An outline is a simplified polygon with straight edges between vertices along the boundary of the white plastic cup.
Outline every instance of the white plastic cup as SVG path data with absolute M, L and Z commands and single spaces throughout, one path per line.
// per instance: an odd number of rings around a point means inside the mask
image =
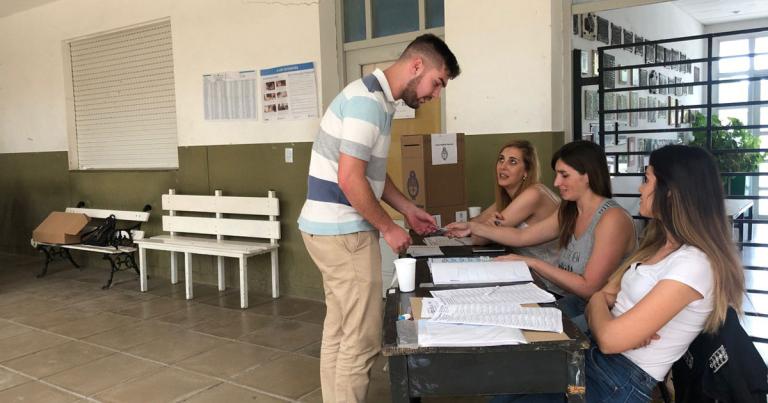
M 400 258 L 393 261 L 396 269 L 396 273 L 398 281 L 398 285 L 401 292 L 410 292 L 415 290 L 415 277 L 416 259 L 412 258 Z
M 472 218 L 474 218 L 480 215 L 482 211 L 482 208 L 478 206 L 470 206 L 472 207 L 468 207 L 469 216 L 470 220 Z

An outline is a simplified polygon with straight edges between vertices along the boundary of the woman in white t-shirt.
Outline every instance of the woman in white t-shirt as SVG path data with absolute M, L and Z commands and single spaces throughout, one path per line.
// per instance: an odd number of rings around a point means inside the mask
M 674 363 L 680 358 L 699 333 L 716 331 L 724 322 L 729 305 L 740 311 L 744 290 L 744 274 L 731 234 L 731 229 L 725 213 L 723 188 L 714 158 L 702 148 L 675 145 L 664 147 L 653 152 L 640 189 L 640 214 L 651 219 L 640 248 L 612 278 L 604 288 L 592 296 L 587 308 L 588 322 L 597 347 L 587 352 L 587 401 L 648 401 L 656 381 L 661 381 Z
M 724 321 L 729 305 L 740 311 L 744 290 L 744 276 L 725 213 L 723 188 L 714 158 L 702 148 L 674 145 L 653 151 L 640 190 L 640 214 L 650 219 L 640 247 L 610 279 L 606 286 L 592 295 L 586 309 L 593 344 L 585 354 L 586 402 L 648 402 L 653 389 L 701 332 L 715 332 Z M 494 401 L 562 401 L 563 395 L 527 395 L 521 399 L 500 396 Z

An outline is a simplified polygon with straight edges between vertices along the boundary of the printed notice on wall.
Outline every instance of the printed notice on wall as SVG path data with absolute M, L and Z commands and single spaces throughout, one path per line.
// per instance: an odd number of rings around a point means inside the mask
M 457 153 L 457 137 L 456 133 L 448 133 L 446 134 L 432 134 L 431 137 L 432 165 L 456 164 L 458 160 Z
M 204 120 L 229 120 L 258 119 L 257 96 L 257 74 L 255 70 L 216 73 L 203 75 L 204 115 Z
M 296 120 L 318 117 L 318 106 L 317 91 L 315 79 L 315 70 L 312 62 L 290 65 L 260 70 L 261 76 L 263 100 L 263 116 L 265 121 L 284 120 Z

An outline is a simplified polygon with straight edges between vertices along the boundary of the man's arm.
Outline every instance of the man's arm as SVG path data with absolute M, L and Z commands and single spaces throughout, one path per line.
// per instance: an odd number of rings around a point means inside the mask
M 410 236 L 399 226 L 393 221 L 379 203 L 375 196 L 365 175 L 367 162 L 345 154 L 341 153 L 339 158 L 338 169 L 338 182 L 340 188 L 354 209 L 377 229 L 381 232 L 385 240 L 395 253 L 405 251 L 411 242 Z M 407 202 L 402 194 L 400 196 Z
M 384 190 L 382 195 L 382 199 L 398 211 L 403 214 L 410 225 L 416 232 L 423 235 L 432 232 L 437 229 L 434 218 L 422 209 L 419 208 L 405 197 L 403 193 L 395 186 L 387 173 Z

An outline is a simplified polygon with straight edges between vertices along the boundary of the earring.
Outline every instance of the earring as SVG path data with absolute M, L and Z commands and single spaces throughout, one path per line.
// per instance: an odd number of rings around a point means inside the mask
M 527 179 L 527 175 L 523 175 L 525 176 L 522 178 L 522 180 L 524 183 Z

